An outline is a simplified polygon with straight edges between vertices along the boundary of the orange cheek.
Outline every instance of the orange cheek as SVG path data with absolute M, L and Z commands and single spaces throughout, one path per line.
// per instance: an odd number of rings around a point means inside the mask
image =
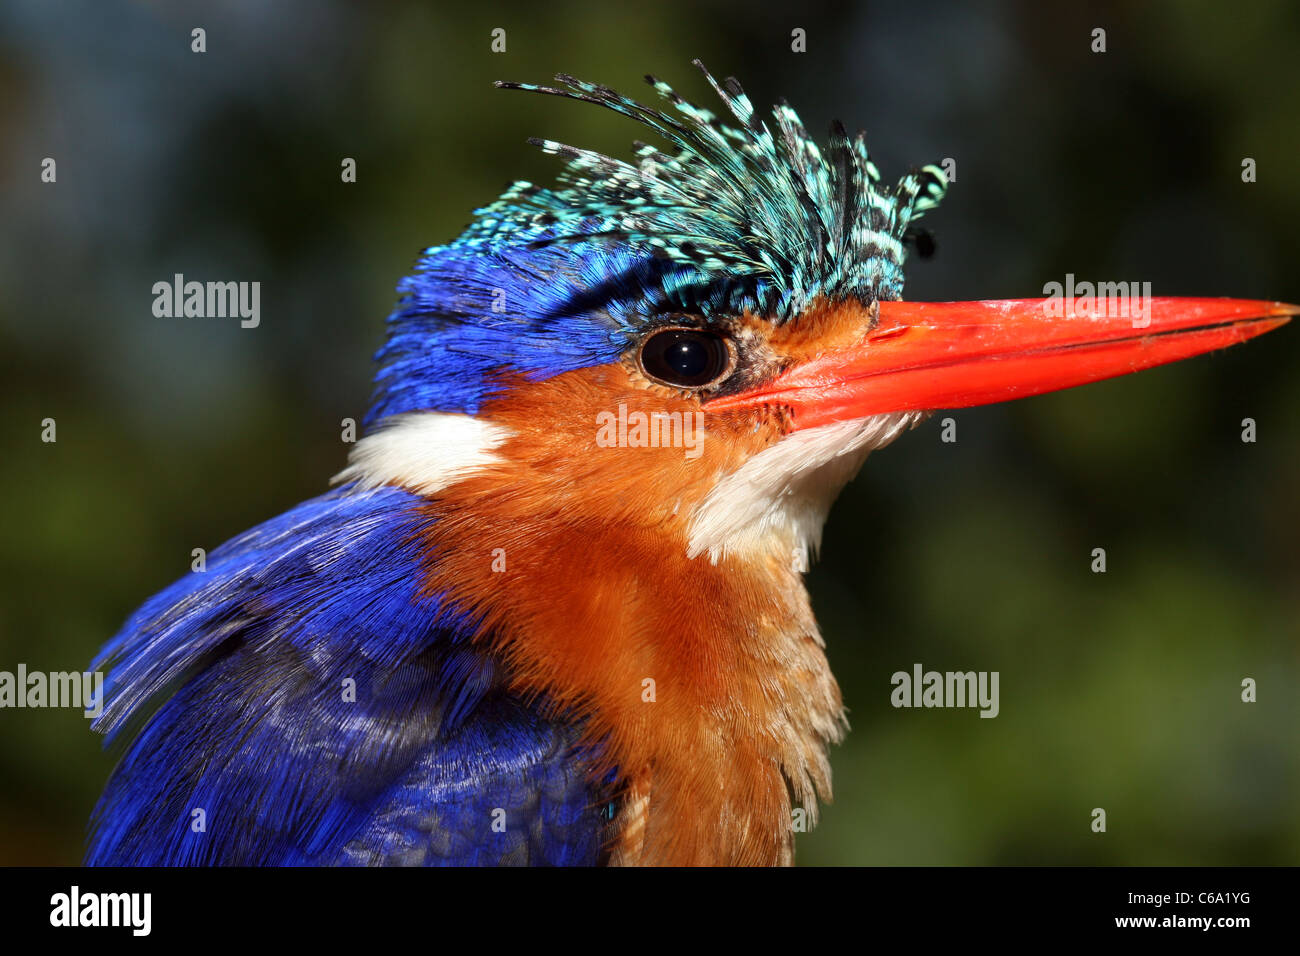
M 738 332 L 750 343 L 757 342 L 774 368 L 784 369 L 829 350 L 850 348 L 863 343 L 878 317 L 878 305 L 867 307 L 856 301 L 832 302 L 821 300 L 783 324 L 775 325 L 762 318 L 746 315 L 738 319 Z
M 684 519 L 712 488 L 718 478 L 781 437 L 780 421 L 756 412 L 745 415 L 712 416 L 703 412 L 696 397 L 648 383 L 620 363 L 569 372 L 540 383 L 520 383 L 483 407 L 481 415 L 507 428 L 513 437 L 498 451 L 507 460 L 518 464 L 509 477 L 516 501 L 526 498 L 536 507 L 542 499 L 576 509 L 593 518 L 610 517 L 632 505 L 657 522 L 667 510 Z

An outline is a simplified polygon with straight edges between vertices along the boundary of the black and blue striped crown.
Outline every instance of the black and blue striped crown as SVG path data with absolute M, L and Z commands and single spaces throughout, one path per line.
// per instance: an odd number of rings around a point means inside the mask
M 482 209 L 460 242 L 472 243 L 537 234 L 537 244 L 611 242 L 645 250 L 682 267 L 676 282 L 738 291 L 716 305 L 729 310 L 743 304 L 778 321 L 797 313 L 819 296 L 893 299 L 901 296 L 905 232 L 913 221 L 940 201 L 948 183 L 936 165 L 912 170 L 892 186 L 883 185 L 860 132 L 852 137 L 836 122 L 824 154 L 791 107 L 781 101 L 774 109 L 775 133 L 759 117 L 735 78 L 719 83 L 697 60 L 697 64 L 739 125 L 727 126 L 709 111 L 688 102 L 663 81 L 649 75 L 646 81 L 682 115 L 681 121 L 605 87 L 560 74 L 557 87 L 503 82 L 502 87 L 546 93 L 601 105 L 640 122 L 670 143 L 674 154 L 638 141 L 633 163 L 548 140 L 532 140 L 544 150 L 569 160 L 554 190 L 518 181 L 496 202 Z
M 948 182 L 934 165 L 912 171 L 892 186 L 884 185 L 860 134 L 851 137 L 836 123 L 823 153 L 788 104 L 774 109 L 775 131 L 760 119 L 734 78 L 721 83 L 703 72 L 737 122 L 727 126 L 712 113 L 686 101 L 664 82 L 648 77 L 657 92 L 675 107 L 680 119 L 638 103 L 610 89 L 561 74 L 558 87 L 503 83 L 499 86 L 542 92 L 604 106 L 637 121 L 666 141 L 668 151 L 638 142 L 633 163 L 548 140 L 533 141 L 567 161 L 553 189 L 517 181 L 496 201 L 476 211 L 474 220 L 454 242 L 426 250 L 413 274 L 400 284 L 401 299 L 391 315 L 368 423 L 416 409 L 475 411 L 504 369 L 539 378 L 615 360 L 655 316 L 686 311 L 708 319 L 747 312 L 781 324 L 819 299 L 868 301 L 901 298 L 906 235 L 913 220 L 937 204 Z

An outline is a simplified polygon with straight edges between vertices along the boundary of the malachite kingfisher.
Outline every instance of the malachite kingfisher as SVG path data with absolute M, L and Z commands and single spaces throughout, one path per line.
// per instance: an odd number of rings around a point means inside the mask
M 793 820 L 832 796 L 828 747 L 846 732 L 845 712 L 802 579 L 833 500 L 869 456 L 936 410 L 981 405 L 1093 382 L 1229 346 L 1280 326 L 1300 308 L 1269 301 L 1159 298 L 1128 302 L 1045 299 L 934 303 L 903 302 L 903 264 L 919 218 L 940 203 L 948 179 L 932 165 L 885 184 L 863 141 L 835 123 L 822 149 L 784 102 L 764 121 L 734 78 L 720 82 L 700 67 L 728 114 L 724 120 L 649 76 L 663 110 L 562 74 L 555 86 L 497 84 L 600 105 L 637 122 L 666 145 L 637 144 L 630 162 L 544 139 L 536 144 L 565 161 L 554 188 L 515 182 L 450 244 L 426 249 L 389 319 L 366 428 L 331 490 L 227 542 L 194 571 L 144 603 L 93 663 L 110 673 L 97 729 L 125 747 L 92 819 L 90 864 L 538 864 L 767 865 L 793 862 Z

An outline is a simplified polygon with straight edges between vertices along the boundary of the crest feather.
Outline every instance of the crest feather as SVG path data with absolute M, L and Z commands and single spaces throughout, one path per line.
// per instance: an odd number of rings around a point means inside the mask
M 912 170 L 892 186 L 883 185 L 861 133 L 852 137 L 836 122 L 824 154 L 788 103 L 779 102 L 773 111 L 775 132 L 759 116 L 734 77 L 720 82 L 696 60 L 697 65 L 735 122 L 727 126 L 711 112 L 689 102 L 662 80 L 647 75 L 647 83 L 681 115 L 681 119 L 639 103 L 607 87 L 559 74 L 555 86 L 499 82 L 499 87 L 543 93 L 603 106 L 646 126 L 669 144 L 669 151 L 637 142 L 632 163 L 550 140 L 531 140 L 542 149 L 568 161 L 552 191 L 524 182 L 514 183 L 498 201 L 476 212 L 477 218 L 458 242 L 470 245 L 526 240 L 535 248 L 559 244 L 616 242 L 678 264 L 687 273 L 674 281 L 678 296 L 686 286 L 729 290 L 728 295 L 698 301 L 704 311 L 747 308 L 778 321 L 798 313 L 817 298 L 895 299 L 901 296 L 904 236 L 911 222 L 940 202 L 948 183 L 937 165 Z

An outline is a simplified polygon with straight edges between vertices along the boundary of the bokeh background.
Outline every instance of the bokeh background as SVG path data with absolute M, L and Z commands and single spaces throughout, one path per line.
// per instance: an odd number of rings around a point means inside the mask
M 1300 86 L 1291 65 L 1300 42 L 1300 7 L 1290 1 L 1061 5 L 1026 2 L 756 5 L 674 0 L 637 4 L 255 2 L 51 4 L 12 0 L 0 7 L 0 503 L 0 669 L 80 670 L 138 602 L 187 570 L 190 556 L 320 491 L 346 458 L 338 423 L 365 412 L 373 353 L 397 283 L 422 247 L 447 241 L 513 177 L 546 182 L 558 164 L 523 141 L 534 134 L 624 155 L 640 129 L 597 108 L 491 89 L 492 79 L 544 80 L 561 70 L 648 95 L 639 77 L 655 71 L 698 101 L 709 96 L 690 59 L 739 77 L 758 104 L 786 95 L 815 130 L 837 117 L 865 129 L 886 178 L 919 163 L 956 158 L 958 177 L 941 209 L 928 218 L 939 253 L 909 266 L 909 298 L 1033 297 L 1070 271 L 1081 279 L 1151 281 L 1155 293 L 1300 300 Z M 1288 328 L 1229 352 L 1066 393 L 956 414 L 958 442 L 942 444 L 937 418 L 872 459 L 835 509 L 810 585 L 855 730 L 833 754 L 837 798 L 798 849 L 804 864 L 1293 864 L 1300 860 L 1300 551 L 1300 328 Z M 76 863 L 87 816 L 112 762 L 77 712 L 0 710 L 0 863 Z M 176 274 L 262 282 L 262 324 L 153 318 L 151 286 Z M 1000 671 L 1002 714 L 890 708 L 890 675 L 912 666 Z M 358 183 L 339 182 L 343 156 L 358 159 Z M 1107 809 L 1108 833 L 1090 832 L 1091 808 Z M 57 159 L 57 184 L 40 183 L 40 161 Z M 1108 573 L 1090 572 L 1092 548 L 1107 549 Z M 1258 703 L 1239 701 L 1245 676 L 1258 680 Z M 507 53 L 490 53 L 490 31 L 507 30 Z M 207 30 L 207 53 L 189 51 L 193 27 Z M 43 418 L 57 419 L 58 443 L 40 441 Z M 1089 51 L 1094 27 L 1107 30 L 1107 53 Z M 1242 183 L 1242 158 L 1257 160 L 1257 183 Z M 1258 422 L 1257 443 L 1240 441 L 1244 417 Z M 793 28 L 807 30 L 807 53 L 791 52 Z

